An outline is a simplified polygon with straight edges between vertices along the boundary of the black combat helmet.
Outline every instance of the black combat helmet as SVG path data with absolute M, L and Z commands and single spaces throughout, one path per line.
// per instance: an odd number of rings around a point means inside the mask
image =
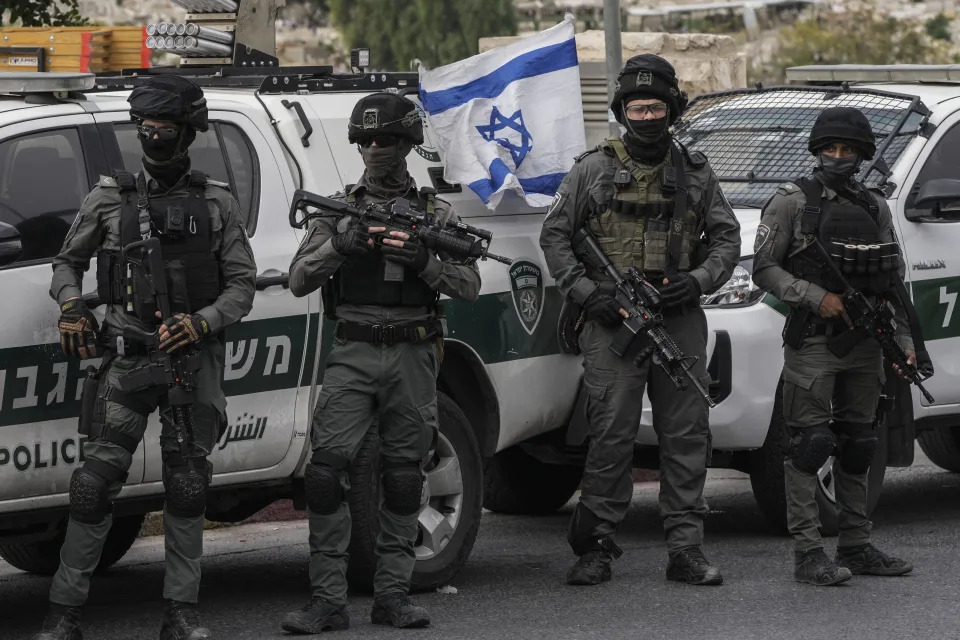
M 138 120 L 148 119 L 185 124 L 197 131 L 206 131 L 208 127 L 208 110 L 202 89 L 190 79 L 175 74 L 152 77 L 148 83 L 133 90 L 128 99 L 131 115 Z
M 393 93 L 381 92 L 365 96 L 354 107 L 348 126 L 348 139 L 352 143 L 377 135 L 391 135 L 406 139 L 417 145 L 422 144 L 424 140 L 422 122 L 416 105 L 411 100 Z
M 629 99 L 657 98 L 669 106 L 669 121 L 672 125 L 685 109 L 688 103 L 687 94 L 679 90 L 675 69 L 668 61 L 659 56 L 651 54 L 643 54 L 630 58 L 619 72 L 613 97 L 610 106 L 617 121 L 624 125 L 624 115 L 623 110 L 625 101 Z
M 861 153 L 864 159 L 868 160 L 872 158 L 876 151 L 876 140 L 869 121 L 860 110 L 852 107 L 832 107 L 822 111 L 812 127 L 809 139 L 808 148 L 812 154 L 817 155 L 822 148 L 831 142 L 840 141 L 849 143 Z

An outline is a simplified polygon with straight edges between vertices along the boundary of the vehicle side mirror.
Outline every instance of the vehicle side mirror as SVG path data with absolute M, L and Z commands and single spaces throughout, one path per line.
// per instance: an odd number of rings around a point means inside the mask
M 960 179 L 939 178 L 927 181 L 921 187 L 914 202 L 914 211 L 918 209 L 922 210 L 907 216 L 911 220 L 921 221 L 925 219 L 944 220 L 960 220 Z M 928 208 L 932 209 L 929 213 L 921 211 Z
M 0 222 L 0 266 L 4 266 L 12 263 L 19 259 L 22 253 L 22 247 L 21 238 L 18 230 L 11 225 Z

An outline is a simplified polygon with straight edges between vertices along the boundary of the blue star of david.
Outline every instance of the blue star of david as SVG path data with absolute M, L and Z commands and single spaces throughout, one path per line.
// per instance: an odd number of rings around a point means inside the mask
M 507 118 L 500 113 L 498 108 L 494 107 L 491 113 L 489 124 L 476 127 L 485 140 L 495 142 L 510 151 L 516 168 L 520 166 L 528 152 L 532 149 L 532 138 L 529 131 L 524 124 L 521 110 L 517 110 L 513 115 Z M 505 130 L 513 130 L 520 134 L 521 138 L 519 146 L 515 144 L 506 138 L 496 138 L 496 132 Z

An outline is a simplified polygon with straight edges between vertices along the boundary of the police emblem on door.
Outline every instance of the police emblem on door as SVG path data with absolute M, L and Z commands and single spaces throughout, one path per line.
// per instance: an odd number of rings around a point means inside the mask
M 523 259 L 514 261 L 509 270 L 513 302 L 518 316 L 524 328 L 530 336 L 534 333 L 542 314 L 544 295 L 544 288 L 541 268 L 537 264 Z

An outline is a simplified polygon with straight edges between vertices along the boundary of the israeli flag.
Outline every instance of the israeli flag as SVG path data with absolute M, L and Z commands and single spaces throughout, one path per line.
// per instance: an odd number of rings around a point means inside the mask
M 467 185 L 493 210 L 506 190 L 513 190 L 532 206 L 546 206 L 550 204 L 562 180 L 586 145 L 573 17 L 568 14 L 563 22 L 541 33 L 458 62 L 431 70 L 420 69 L 420 99 L 445 164 L 444 180 Z

